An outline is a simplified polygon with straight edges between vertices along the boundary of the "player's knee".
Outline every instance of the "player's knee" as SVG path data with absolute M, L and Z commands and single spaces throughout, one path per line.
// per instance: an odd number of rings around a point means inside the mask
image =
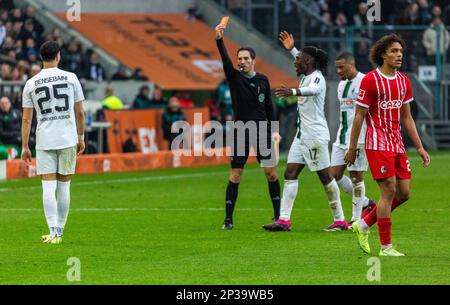
M 404 202 L 408 201 L 410 196 L 410 192 L 409 191 L 405 191 L 403 192 L 399 192 L 396 197 L 397 200 L 403 203 Z
M 230 175 L 230 181 L 234 183 L 240 183 L 241 178 L 242 174 L 242 170 L 233 170 Z
M 327 185 L 332 182 L 334 178 L 327 172 L 318 172 L 318 175 L 320 180 L 323 185 Z
M 288 169 L 287 167 L 284 173 L 284 179 L 287 180 L 296 180 L 297 178 L 297 171 L 294 169 L 288 167 Z
M 394 197 L 396 193 L 396 187 L 395 182 L 385 182 L 382 188 L 382 195 L 387 198 L 392 200 Z
M 277 180 L 278 178 L 276 171 L 269 171 L 271 172 L 266 172 L 265 174 L 268 181 L 272 182 Z

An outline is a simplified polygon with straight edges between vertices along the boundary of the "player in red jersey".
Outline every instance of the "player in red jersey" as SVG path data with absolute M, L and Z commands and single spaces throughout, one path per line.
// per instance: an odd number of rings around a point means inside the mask
M 354 223 L 352 227 L 357 236 L 361 248 L 365 253 L 370 253 L 370 248 L 368 240 L 369 228 L 376 223 L 378 224 L 381 245 L 380 256 L 405 256 L 392 247 L 391 238 L 391 212 L 397 207 L 408 200 L 410 192 L 411 169 L 402 140 L 400 128 L 400 121 L 405 131 L 412 141 L 423 162 L 424 168 L 429 165 L 430 159 L 419 138 L 415 124 L 410 111 L 410 104 L 413 100 L 413 95 L 409 79 L 402 73 L 398 71 L 402 64 L 403 52 L 405 48 L 405 41 L 394 33 L 383 37 L 373 45 L 369 57 L 370 61 L 378 67 L 363 78 L 356 104 L 356 111 L 351 134 L 349 149 L 345 157 L 347 165 L 355 163 L 357 143 L 363 121 L 365 117 L 367 127 L 365 147 L 367 159 L 373 176 L 380 188 L 380 198 L 375 208 L 361 220 Z

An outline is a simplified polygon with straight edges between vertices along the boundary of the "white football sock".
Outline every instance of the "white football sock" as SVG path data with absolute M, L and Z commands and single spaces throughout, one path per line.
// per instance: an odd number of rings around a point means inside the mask
M 344 175 L 343 175 L 341 179 L 336 181 L 340 189 L 350 196 L 352 196 L 353 193 L 353 189 L 352 182 L 350 178 Z
M 43 196 L 43 203 L 44 211 L 48 226 L 50 230 L 50 233 L 52 236 L 55 235 L 55 229 L 57 226 L 57 206 L 56 193 L 57 181 L 55 180 L 45 181 L 47 180 L 42 180 Z
M 327 195 L 329 202 L 330 210 L 334 219 L 334 221 L 344 221 L 345 219 L 340 198 L 340 191 L 337 183 L 335 179 L 333 179 L 328 185 L 324 186 L 325 191 Z
M 70 205 L 70 181 L 65 182 L 59 181 L 57 183 L 57 192 L 58 198 L 57 203 L 58 201 L 57 210 L 57 226 L 59 229 L 58 235 L 61 235 L 66 223 L 69 211 Z
M 289 221 L 290 219 L 291 214 L 294 202 L 297 194 L 298 188 L 298 180 L 285 180 L 284 183 L 283 193 L 281 201 L 280 214 L 280 219 L 285 221 Z
M 354 183 L 353 186 L 352 207 L 352 221 L 360 220 L 362 211 L 363 206 L 363 202 L 365 195 L 365 186 L 364 181 L 360 181 L 362 182 Z
M 370 228 L 366 223 L 364 220 L 365 219 L 361 219 L 359 223 L 360 228 L 365 232 L 367 232 L 371 229 Z

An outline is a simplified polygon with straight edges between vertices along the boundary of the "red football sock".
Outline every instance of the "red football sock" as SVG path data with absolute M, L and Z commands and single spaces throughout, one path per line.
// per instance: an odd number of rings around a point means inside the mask
M 377 221 L 377 216 L 376 211 L 377 207 L 374 207 L 370 212 L 370 213 L 366 215 L 363 219 L 366 224 L 370 227 L 372 227 Z M 395 210 L 398 206 L 400 206 L 403 202 L 398 201 L 395 197 L 392 202 L 391 211 L 391 212 Z
M 380 240 L 382 246 L 386 246 L 391 244 L 391 229 L 392 223 L 390 218 L 379 218 L 377 221 L 379 230 Z

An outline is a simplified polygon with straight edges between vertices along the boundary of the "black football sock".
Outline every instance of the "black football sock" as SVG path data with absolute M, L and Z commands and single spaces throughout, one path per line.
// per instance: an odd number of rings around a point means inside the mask
M 229 182 L 226 191 L 226 219 L 232 220 L 233 214 L 234 209 L 238 193 L 238 189 L 239 183 L 234 183 L 230 181 Z
M 269 181 L 268 183 L 270 196 L 272 201 L 274 212 L 274 216 L 276 221 L 279 218 L 280 214 L 280 200 L 281 202 L 280 195 L 280 184 L 278 179 L 275 181 Z

